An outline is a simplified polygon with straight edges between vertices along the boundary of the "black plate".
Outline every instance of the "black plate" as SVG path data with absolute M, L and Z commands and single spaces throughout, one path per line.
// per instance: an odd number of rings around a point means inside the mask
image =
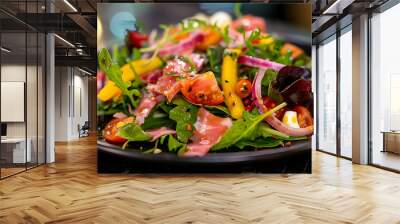
M 294 141 L 291 146 L 251 151 L 209 153 L 203 157 L 180 157 L 175 154 L 170 153 L 150 154 L 145 154 L 133 149 L 123 149 L 119 146 L 110 144 L 102 140 L 98 140 L 98 169 L 101 173 L 129 171 L 132 172 L 227 172 L 250 171 L 273 172 L 310 172 L 311 150 L 311 140 L 299 141 Z

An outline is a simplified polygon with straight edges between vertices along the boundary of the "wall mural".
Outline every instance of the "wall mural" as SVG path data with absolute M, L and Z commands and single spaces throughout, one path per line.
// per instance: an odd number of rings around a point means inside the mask
M 136 3 L 108 4 L 98 4 L 98 22 L 102 28 L 98 36 L 98 66 L 97 82 L 99 139 L 98 144 L 98 171 L 102 173 L 115 172 L 236 172 L 311 173 L 311 136 L 314 130 L 313 111 L 313 96 L 311 90 L 311 4 L 243 4 L 221 3 L 177 4 Z

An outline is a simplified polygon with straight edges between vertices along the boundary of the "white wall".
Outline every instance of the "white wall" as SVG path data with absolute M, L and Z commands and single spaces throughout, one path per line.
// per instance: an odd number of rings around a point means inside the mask
M 26 72 L 26 68 L 24 63 L 24 65 L 12 64 L 6 64 L 1 66 L 1 81 L 11 81 L 26 82 L 25 78 Z M 25 123 L 23 122 L 7 122 L 7 136 L 10 137 L 25 137 Z M 32 73 L 34 69 L 36 74 L 36 67 L 30 66 L 27 67 L 28 74 Z M 34 93 L 29 91 L 31 89 L 28 89 L 27 97 L 32 98 L 33 94 L 36 96 L 36 90 L 35 88 Z M 34 120 L 29 118 L 30 114 L 26 114 L 28 115 L 28 121 Z M 32 100 L 27 99 L 27 102 L 31 102 Z M 7 108 L 0 108 L 3 110 L 7 110 Z M 35 121 L 36 119 L 36 113 L 35 115 Z M 33 84 L 36 85 L 36 83 Z
M 83 125 L 85 121 L 88 121 L 88 78 L 83 76 L 84 74 L 75 68 L 67 67 L 56 67 L 55 71 L 56 79 L 55 87 L 56 85 L 55 98 L 55 121 L 56 126 L 55 137 L 55 141 L 67 141 L 79 138 L 78 125 Z
M 45 134 L 44 127 L 45 123 L 44 118 L 44 86 L 42 68 L 28 65 L 27 67 L 23 64 L 3 64 L 1 67 L 1 81 L 11 81 L 26 82 L 26 108 L 21 109 L 26 110 L 27 118 L 26 122 L 7 122 L 7 137 L 12 138 L 25 138 L 25 133 L 30 140 L 33 162 L 36 162 L 36 158 L 39 159 L 38 163 L 44 163 L 44 149 L 45 151 L 44 134 Z M 2 112 L 12 113 L 12 111 L 7 111 L 9 108 L 1 108 Z M 38 157 L 36 153 L 40 153 Z

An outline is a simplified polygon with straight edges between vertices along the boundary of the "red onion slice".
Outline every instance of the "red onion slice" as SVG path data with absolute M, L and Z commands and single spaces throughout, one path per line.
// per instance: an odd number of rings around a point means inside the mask
M 269 116 L 265 119 L 269 125 L 270 125 L 275 129 L 281 132 L 290 136 L 296 136 L 294 137 L 301 136 L 308 136 L 313 134 L 314 126 L 312 125 L 308 126 L 304 128 L 293 128 L 286 125 L 278 119 L 273 115 L 272 115 L 270 116 Z
M 303 136 L 312 135 L 314 129 L 313 125 L 303 128 L 295 128 L 289 127 L 283 123 L 273 115 L 266 117 L 265 121 L 275 129 L 287 135 L 292 136 Z M 261 88 L 261 83 L 266 71 L 265 69 L 260 68 L 256 75 L 256 76 L 253 83 L 253 88 L 252 95 L 255 100 L 255 103 L 260 113 L 264 113 L 268 111 L 263 102 Z
M 267 108 L 265 108 L 262 97 L 261 83 L 266 71 L 266 69 L 260 68 L 255 77 L 254 82 L 253 80 L 252 98 L 255 99 L 255 103 L 260 113 L 264 113 L 264 110 L 265 112 Z
M 243 56 L 239 56 L 238 61 L 239 64 L 243 64 L 252 67 L 256 67 L 266 69 L 272 69 L 276 71 L 278 71 L 285 66 L 285 65 L 275 62 L 270 61 L 266 59 L 263 59 L 245 55 L 241 55 Z

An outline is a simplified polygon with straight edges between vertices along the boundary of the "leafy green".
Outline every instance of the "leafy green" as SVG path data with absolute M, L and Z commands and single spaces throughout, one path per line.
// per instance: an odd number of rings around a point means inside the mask
M 269 87 L 272 82 L 275 81 L 278 73 L 275 71 L 271 69 L 267 69 L 269 70 L 266 70 L 265 74 L 261 82 L 262 90 L 266 90 L 265 92 L 263 91 L 263 95 L 267 95 L 268 93 Z
M 221 66 L 223 57 L 224 49 L 223 47 L 219 46 L 215 47 L 212 47 L 207 49 L 207 56 L 210 66 L 211 71 L 215 72 L 213 73 L 215 74 L 219 76 L 219 75 L 221 72 Z
M 270 127 L 266 124 L 260 124 L 257 132 L 259 135 L 260 136 L 265 138 L 270 137 L 272 137 L 276 139 L 284 140 L 288 141 L 303 140 L 307 139 L 307 136 L 293 137 L 295 136 L 289 136 Z
M 270 83 L 269 87 L 268 88 L 268 94 L 267 92 L 268 97 L 269 97 L 276 102 L 279 103 L 283 102 L 283 98 L 278 90 L 273 87 L 273 83 Z
M 146 133 L 143 130 L 140 126 L 134 123 L 130 123 L 125 125 L 120 128 L 117 135 L 126 139 L 129 141 L 147 141 L 151 139 L 151 137 Z
M 165 101 L 161 102 L 161 103 L 157 105 L 161 110 L 169 114 L 169 113 L 174 107 L 174 105 L 170 104 Z
M 232 39 L 230 35 L 229 34 L 229 26 L 225 26 L 227 27 L 224 27 L 222 31 L 220 31 L 221 36 L 223 37 L 224 41 L 227 44 L 225 45 L 229 45 L 231 43 Z
M 128 54 L 128 49 L 125 47 L 120 48 L 118 47 L 114 47 L 113 50 L 113 58 L 119 66 L 123 66 L 124 65 L 128 62 L 127 59 L 129 59 Z
M 128 114 L 128 112 L 125 107 L 124 109 L 123 103 L 119 100 L 117 101 L 113 101 L 110 103 L 104 104 L 106 103 L 98 102 L 97 105 L 97 116 L 101 116 L 112 115 L 118 112 L 122 112 L 126 114 Z
M 135 48 L 133 48 L 132 51 L 131 60 L 139 60 L 141 57 L 141 53 L 139 49 Z
M 286 54 L 281 56 L 276 59 L 276 62 L 279 63 L 287 65 L 291 65 L 292 63 L 292 61 L 291 56 L 292 52 L 287 52 Z
M 170 111 L 169 114 L 170 119 L 171 119 L 177 122 L 176 127 L 177 136 L 178 140 L 186 144 L 193 131 L 193 125 L 195 122 L 197 118 L 198 107 L 195 106 L 191 104 L 180 98 L 177 99 L 172 102 L 177 105 L 177 106 Z
M 155 117 L 151 116 L 153 117 L 147 117 L 144 122 L 141 126 L 143 130 L 153 129 L 158 128 L 171 126 L 171 125 L 173 122 L 169 118 L 168 116 L 162 117 Z
M 225 106 L 220 105 L 216 106 L 209 106 L 205 105 L 204 107 L 208 109 L 211 113 L 215 114 L 230 115 L 230 113 L 227 107 Z
M 171 152 L 176 152 L 180 150 L 182 149 L 180 148 L 186 147 L 186 144 L 180 142 L 171 135 L 169 135 L 168 140 L 168 150 Z
M 283 146 L 283 142 L 281 140 L 272 138 L 271 137 L 269 138 L 258 138 L 255 140 L 242 140 L 236 143 L 235 146 L 241 149 L 245 148 L 245 147 L 264 148 L 270 148 L 279 146 Z
M 204 21 L 199 19 L 193 18 L 188 18 L 190 19 L 186 19 L 180 22 L 180 26 L 182 31 L 180 32 L 189 32 L 194 30 L 200 27 L 206 26 L 208 24 Z
M 261 83 L 262 85 L 263 86 L 268 87 L 272 81 L 276 80 L 277 75 L 278 73 L 272 69 L 267 69 Z
M 246 45 L 247 50 L 246 54 L 250 56 L 254 56 L 257 57 L 257 50 L 260 48 L 252 43 L 254 42 L 252 41 L 260 39 L 260 37 L 261 33 L 259 29 L 255 29 L 257 30 L 253 30 L 248 38 L 247 39 L 244 32 L 243 34 L 245 42 L 245 47 Z
M 263 114 L 258 115 L 256 116 L 246 111 L 243 113 L 243 118 L 238 120 L 234 121 L 232 125 L 217 144 L 212 147 L 212 150 L 218 150 L 226 148 L 233 145 L 241 140 L 249 140 L 255 139 L 258 124 L 264 120 L 264 119 L 285 106 L 286 106 L 286 103 L 283 103 Z

